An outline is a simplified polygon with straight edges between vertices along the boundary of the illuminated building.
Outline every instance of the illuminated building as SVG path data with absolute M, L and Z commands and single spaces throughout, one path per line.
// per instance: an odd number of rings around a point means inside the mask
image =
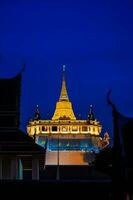
M 29 121 L 27 128 L 27 133 L 31 136 L 36 138 L 36 142 L 42 146 L 47 146 L 46 164 L 57 164 L 58 160 L 57 152 L 59 152 L 59 160 L 60 164 L 74 164 L 72 165 L 88 164 L 84 157 L 87 152 L 98 152 L 100 148 L 104 147 L 109 144 L 109 136 L 107 132 L 102 140 L 100 136 L 102 126 L 99 121 L 96 120 L 94 116 L 92 104 L 90 107 L 88 118 L 87 120 L 76 119 L 76 117 L 73 110 L 71 101 L 69 99 L 67 91 L 65 76 L 65 66 L 63 66 L 62 84 L 60 96 L 58 102 L 57 100 L 55 111 L 51 120 L 45 120 L 41 119 L 41 117 L 38 105 L 37 106 L 34 119 Z

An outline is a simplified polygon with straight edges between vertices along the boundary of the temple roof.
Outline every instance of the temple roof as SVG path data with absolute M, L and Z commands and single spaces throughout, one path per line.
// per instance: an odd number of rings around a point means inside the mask
M 20 130 L 18 129 L 11 129 L 7 130 L 0 130 L 0 154 L 15 153 L 33 153 L 43 153 L 44 155 L 45 149 L 36 144 L 32 138 Z
M 19 117 L 20 109 L 20 105 L 21 91 L 21 87 L 22 71 L 15 76 L 11 78 L 0 78 L 0 90 L 1 94 L 0 101 L 0 128 L 5 127 L 11 128 L 12 127 L 19 127 L 20 121 L 20 115 Z

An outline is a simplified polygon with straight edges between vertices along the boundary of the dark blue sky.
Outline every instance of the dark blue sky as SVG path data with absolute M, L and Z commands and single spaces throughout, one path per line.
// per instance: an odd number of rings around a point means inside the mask
M 35 105 L 39 104 L 41 112 L 43 118 L 45 119 L 48 111 L 52 117 L 56 102 L 59 97 L 61 83 L 62 65 L 66 64 L 66 74 L 69 97 L 73 103 L 73 107 L 76 114 L 81 113 L 83 118 L 87 118 L 89 108 L 89 104 L 93 104 L 95 112 L 96 118 L 100 120 L 103 125 L 103 132 L 108 131 L 112 133 L 112 125 L 111 110 L 106 101 L 106 93 L 111 87 L 112 91 L 112 99 L 122 113 L 129 116 L 133 116 L 133 6 L 132 1 L 102 0 L 94 0 L 90 1 L 84 0 L 77 1 L 71 0 L 15 0 L 0 0 L 0 76 L 14 76 L 21 68 L 23 62 L 25 61 L 27 66 L 23 76 L 22 90 L 21 113 L 21 126 L 24 130 L 28 120 L 33 117 Z

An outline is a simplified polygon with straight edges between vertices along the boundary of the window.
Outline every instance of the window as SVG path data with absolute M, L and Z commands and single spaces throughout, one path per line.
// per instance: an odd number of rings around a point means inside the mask
M 57 132 L 57 126 L 52 126 L 52 132 Z
M 42 131 L 47 131 L 47 127 L 46 126 L 42 126 Z
M 78 127 L 77 126 L 73 126 L 72 129 L 72 131 L 78 131 Z
M 63 132 L 67 132 L 68 130 L 68 128 L 64 126 L 63 125 L 62 130 Z
M 83 126 L 82 129 L 83 132 L 87 132 L 88 131 L 87 126 Z

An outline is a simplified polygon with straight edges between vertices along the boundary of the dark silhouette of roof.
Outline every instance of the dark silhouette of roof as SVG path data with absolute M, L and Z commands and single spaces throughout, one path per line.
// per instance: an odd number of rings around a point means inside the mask
M 9 130 L 11 131 L 6 130 L 0 131 L 0 154 L 11 153 L 43 153 L 44 155 L 45 150 L 44 148 L 38 145 L 34 142 L 33 138 L 32 138 L 20 130 L 19 129 L 13 130 Z
M 22 71 L 19 73 L 14 77 L 12 78 L 4 78 L 0 79 L 0 90 L 1 94 L 0 99 L 0 154 L 9 154 L 16 153 L 14 154 L 23 153 L 36 153 L 40 154 L 42 153 L 44 154 L 45 149 L 35 143 L 34 139 L 29 136 L 23 132 L 19 129 L 20 108 L 21 84 L 22 74 Z
M 4 78 L 0 79 L 0 90 L 1 94 L 0 99 L 0 127 L 19 127 L 20 121 L 19 123 L 20 113 L 20 105 L 21 87 L 21 82 L 22 74 L 20 73 L 15 76 L 16 77 L 10 78 Z
M 126 123 L 128 124 L 125 124 L 122 128 L 122 133 L 124 144 L 126 159 L 128 167 L 132 167 L 133 169 L 133 158 L 132 154 L 133 148 L 133 118 L 131 121 L 131 119 Z

